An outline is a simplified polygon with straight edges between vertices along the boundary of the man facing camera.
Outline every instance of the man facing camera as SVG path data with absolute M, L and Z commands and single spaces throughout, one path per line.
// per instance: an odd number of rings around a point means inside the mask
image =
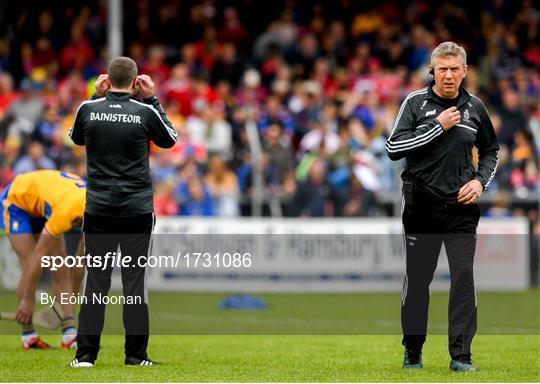
M 451 357 L 450 369 L 457 371 L 477 371 L 471 360 L 471 345 L 477 326 L 477 306 L 473 275 L 473 265 L 476 242 L 476 231 L 480 215 L 478 201 L 483 191 L 489 186 L 496 172 L 498 144 L 494 130 L 486 109 L 481 100 L 467 92 L 461 85 L 467 70 L 465 49 L 452 42 L 444 42 L 435 48 L 431 56 L 430 73 L 435 77 L 428 87 L 410 94 L 402 104 L 395 122 L 393 131 L 386 144 L 388 155 L 393 160 L 406 159 L 406 166 L 402 175 L 403 183 L 403 205 L 402 218 L 404 226 L 406 249 L 406 273 L 402 290 L 401 317 L 403 336 L 402 344 L 406 347 L 403 368 L 422 368 L 422 346 L 426 339 L 429 298 L 429 286 L 433 278 L 442 244 L 444 242 L 449 264 L 451 283 L 448 315 L 449 329 L 449 350 Z M 472 160 L 472 147 L 477 147 L 480 158 L 478 168 L 474 168 Z

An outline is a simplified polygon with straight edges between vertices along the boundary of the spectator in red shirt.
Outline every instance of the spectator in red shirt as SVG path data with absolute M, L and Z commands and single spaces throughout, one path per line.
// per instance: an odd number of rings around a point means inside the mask
M 174 188 L 175 186 L 173 180 L 168 180 L 156 184 L 154 195 L 154 211 L 156 215 L 173 216 L 177 214 L 179 208 L 174 196 Z
M 194 94 L 193 86 L 188 66 L 183 63 L 179 63 L 172 68 L 170 77 L 163 85 L 163 94 L 165 98 L 165 103 L 174 102 L 178 107 L 180 114 L 184 116 L 189 116 L 192 112 L 192 101 Z
M 224 24 L 218 31 L 218 39 L 223 42 L 232 42 L 236 44 L 241 50 L 241 51 L 245 51 L 246 47 L 249 42 L 249 34 L 247 30 L 242 23 L 239 17 L 238 13 L 235 8 L 231 7 L 226 7 L 224 11 Z
M 12 102 L 17 99 L 18 95 L 14 90 L 13 85 L 13 80 L 12 76 L 8 73 L 0 73 L 0 116 L 3 118 L 6 114 Z
M 165 48 L 159 45 L 155 45 L 150 48 L 148 54 L 148 59 L 141 69 L 141 73 L 145 73 L 149 75 L 156 84 L 156 87 L 162 84 L 169 76 L 169 72 L 170 70 L 165 61 L 166 55 Z
M 74 22 L 71 31 L 71 42 L 62 49 L 60 57 L 61 68 L 66 72 L 73 70 L 73 69 L 80 70 L 84 69 L 94 58 L 93 50 L 85 34 L 84 28 L 84 24 L 78 22 Z

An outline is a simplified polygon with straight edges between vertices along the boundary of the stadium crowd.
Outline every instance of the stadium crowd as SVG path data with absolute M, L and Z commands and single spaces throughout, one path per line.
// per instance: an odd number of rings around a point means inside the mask
M 399 196 L 399 167 L 387 158 L 384 147 L 402 100 L 408 93 L 424 86 L 430 80 L 427 70 L 431 50 L 442 41 L 453 40 L 463 45 L 469 54 L 466 88 L 486 101 L 501 144 L 497 176 L 486 195 L 492 197 L 483 214 L 494 216 L 528 215 L 532 223 L 537 222 L 537 209 L 524 209 L 514 203 L 516 198 L 535 197 L 540 191 L 539 153 L 540 143 L 540 11 L 533 1 L 488 0 L 479 2 L 448 1 L 436 6 L 422 0 L 408 2 L 300 1 L 256 2 L 248 0 L 226 1 L 124 1 L 124 54 L 136 60 L 140 73 L 149 74 L 159 87 L 159 97 L 181 139 L 171 151 L 152 147 L 151 166 L 155 189 L 155 210 L 158 215 L 250 216 L 256 169 L 262 170 L 264 214 L 290 216 L 379 216 L 392 214 L 393 201 Z M 0 188 L 12 180 L 16 174 L 39 169 L 62 169 L 85 175 L 84 151 L 73 145 L 67 134 L 79 103 L 91 96 L 96 75 L 106 72 L 107 1 L 60 2 L 54 6 L 25 0 L 5 6 L 5 21 L 0 40 Z

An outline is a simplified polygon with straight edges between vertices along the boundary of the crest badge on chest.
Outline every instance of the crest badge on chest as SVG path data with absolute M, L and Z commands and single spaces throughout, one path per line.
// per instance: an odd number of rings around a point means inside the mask
M 465 121 L 469 121 L 470 117 L 470 115 L 468 109 L 465 109 L 463 116 L 463 120 Z

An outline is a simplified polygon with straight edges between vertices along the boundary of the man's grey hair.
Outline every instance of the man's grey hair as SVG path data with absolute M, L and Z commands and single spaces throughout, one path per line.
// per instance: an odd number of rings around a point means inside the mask
M 467 61 L 465 49 L 457 44 L 451 41 L 447 41 L 440 44 L 434 49 L 431 55 L 431 65 L 435 68 L 435 59 L 440 57 L 451 56 L 460 56 L 462 60 L 463 65 L 466 65 Z

